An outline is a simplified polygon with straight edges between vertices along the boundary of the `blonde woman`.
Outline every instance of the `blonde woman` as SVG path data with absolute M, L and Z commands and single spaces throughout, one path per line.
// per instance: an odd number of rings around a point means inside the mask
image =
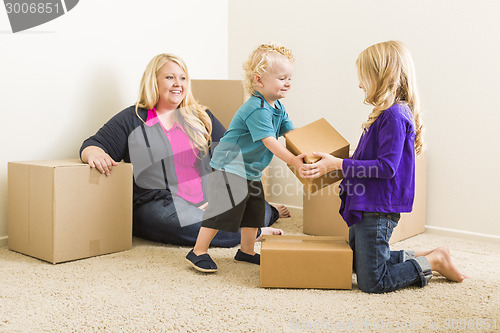
M 304 167 L 303 177 L 315 178 L 331 170 L 342 169 L 345 178 L 340 185 L 342 202 L 340 212 L 349 227 L 349 242 L 354 254 L 354 269 L 357 274 L 358 287 L 363 291 L 371 293 L 379 293 L 393 291 L 409 285 L 426 286 L 432 276 L 432 270 L 437 271 L 450 280 L 460 282 L 466 277 L 452 263 L 448 249 L 440 248 L 430 251 L 390 251 L 388 242 L 402 212 L 411 212 L 413 203 L 415 183 L 415 157 L 422 149 L 422 124 L 412 59 L 408 50 L 401 42 L 389 41 L 371 46 L 362 52 L 356 62 L 361 89 L 365 91 L 365 103 L 374 107 L 367 121 L 363 123 L 363 133 L 352 158 L 343 160 L 324 153 L 314 153 L 323 158 L 318 162 Z
M 210 163 L 211 150 L 224 134 L 225 129 L 210 111 L 196 102 L 192 94 L 187 68 L 183 60 L 173 54 L 161 54 L 156 56 L 149 62 L 141 80 L 139 98 L 135 105 L 127 108 L 113 117 L 94 135 L 84 141 L 80 149 L 81 160 L 106 175 L 110 175 L 117 161 L 131 162 L 134 167 L 133 210 L 133 229 L 134 235 L 155 241 L 173 244 L 192 246 L 195 242 L 200 228 L 204 210 L 209 204 L 206 199 L 206 176 L 211 172 Z M 258 234 L 281 234 L 281 230 L 267 227 L 279 218 L 278 210 L 266 204 L 266 223 Z M 228 247 L 236 246 L 240 241 L 240 235 L 231 233 L 221 233 L 213 240 L 213 246 Z

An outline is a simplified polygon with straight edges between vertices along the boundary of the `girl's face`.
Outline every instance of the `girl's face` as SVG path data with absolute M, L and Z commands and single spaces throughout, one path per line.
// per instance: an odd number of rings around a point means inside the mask
M 186 95 L 187 85 L 187 77 L 185 73 L 179 65 L 173 61 L 169 61 L 163 65 L 157 75 L 157 79 L 159 98 L 157 105 L 157 109 L 161 108 L 176 109 L 184 99 Z
M 291 81 L 293 70 L 293 65 L 286 57 L 279 57 L 274 62 L 272 70 L 265 74 L 257 78 L 258 91 L 261 93 L 271 106 L 274 106 L 274 102 L 279 99 L 286 97 L 287 94 L 291 87 Z
M 367 90 L 365 86 L 364 86 L 363 82 L 365 82 L 361 76 L 360 72 L 359 71 L 358 69 L 358 74 L 359 88 L 362 89 L 366 94 Z

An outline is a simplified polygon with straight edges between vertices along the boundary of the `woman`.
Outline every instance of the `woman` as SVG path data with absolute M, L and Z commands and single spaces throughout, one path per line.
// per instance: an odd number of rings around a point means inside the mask
M 133 164 L 134 168 L 133 211 L 133 234 L 150 240 L 179 245 L 194 246 L 200 227 L 204 209 L 210 204 L 204 198 L 206 178 L 211 170 L 209 164 L 212 150 L 226 130 L 210 111 L 196 102 L 192 94 L 190 81 L 186 66 L 182 59 L 172 54 L 161 54 L 154 57 L 149 63 L 141 79 L 139 98 L 135 106 L 128 107 L 113 117 L 93 136 L 84 141 L 80 149 L 81 160 L 106 175 L 110 175 L 113 166 L 117 165 L 116 161 L 124 160 Z M 266 204 L 266 227 L 259 231 L 259 235 L 264 234 L 282 234 L 281 230 L 269 227 L 280 215 L 285 216 L 289 214 L 283 206 L 279 207 L 280 211 Z M 212 242 L 212 246 L 231 247 L 239 245 L 240 237 L 239 233 L 219 232 Z

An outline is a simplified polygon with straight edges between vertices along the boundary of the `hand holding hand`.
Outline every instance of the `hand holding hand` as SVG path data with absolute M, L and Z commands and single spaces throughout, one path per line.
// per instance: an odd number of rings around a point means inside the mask
M 300 175 L 304 178 L 317 178 L 333 170 L 342 169 L 342 159 L 333 156 L 329 154 L 313 152 L 313 155 L 322 158 L 318 162 L 310 164 L 304 164 L 303 168 Z

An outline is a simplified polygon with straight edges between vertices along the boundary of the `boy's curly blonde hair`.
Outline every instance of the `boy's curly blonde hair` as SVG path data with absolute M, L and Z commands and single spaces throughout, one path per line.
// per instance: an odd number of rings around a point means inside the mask
M 244 84 L 246 90 L 249 94 L 253 94 L 255 90 L 254 80 L 257 75 L 262 75 L 270 71 L 274 62 L 278 56 L 284 56 L 293 64 L 295 60 L 291 50 L 276 42 L 271 42 L 269 43 L 261 44 L 254 49 L 250 55 L 247 61 L 242 65 L 245 72 L 245 80 Z

